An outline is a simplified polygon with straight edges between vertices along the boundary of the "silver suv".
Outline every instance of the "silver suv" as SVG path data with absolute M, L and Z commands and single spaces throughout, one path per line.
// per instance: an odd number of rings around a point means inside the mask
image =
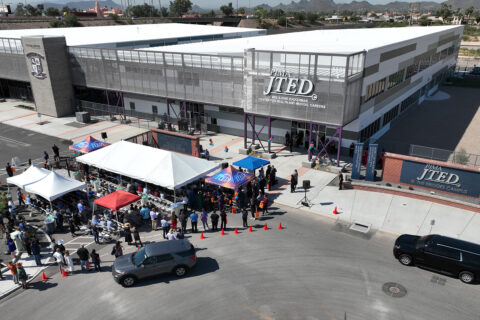
M 194 246 L 187 239 L 182 239 L 148 244 L 144 247 L 134 253 L 118 257 L 113 264 L 112 272 L 114 279 L 125 287 L 131 287 L 139 280 L 145 278 L 167 273 L 172 273 L 179 277 L 183 276 L 192 268 L 196 265 L 196 255 Z

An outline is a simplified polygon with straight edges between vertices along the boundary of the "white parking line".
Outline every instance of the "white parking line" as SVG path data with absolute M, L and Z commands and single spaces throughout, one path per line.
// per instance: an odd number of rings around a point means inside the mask
M 11 143 L 16 144 L 20 146 L 26 147 L 30 147 L 32 145 L 27 143 L 26 143 L 16 140 L 2 136 L 0 136 L 0 140 L 4 141 L 8 143 Z

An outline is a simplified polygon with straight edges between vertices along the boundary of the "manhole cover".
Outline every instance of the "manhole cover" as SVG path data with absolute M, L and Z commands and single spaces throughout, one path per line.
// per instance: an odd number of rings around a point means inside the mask
M 404 297 L 407 293 L 407 291 L 405 287 L 400 284 L 392 282 L 387 282 L 389 283 L 385 283 L 382 287 L 382 290 L 388 295 L 392 297 L 399 297 L 397 298 Z

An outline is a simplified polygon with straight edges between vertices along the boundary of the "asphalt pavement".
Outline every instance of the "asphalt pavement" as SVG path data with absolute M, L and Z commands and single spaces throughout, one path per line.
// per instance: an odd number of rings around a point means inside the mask
M 394 320 L 399 319 L 478 320 L 480 309 L 477 300 L 480 290 L 479 285 L 466 285 L 455 279 L 413 267 L 405 267 L 393 258 L 392 251 L 395 236 L 377 231 L 366 235 L 355 233 L 334 220 L 285 207 L 274 205 L 271 215 L 253 223 L 253 234 L 239 227 L 240 234 L 233 234 L 234 226 L 241 226 L 240 215 L 229 215 L 229 226 L 225 236 L 215 233 L 205 232 L 206 240 L 200 240 L 200 234 L 186 234 L 197 249 L 198 265 L 187 277 L 178 279 L 173 276 L 156 277 L 139 283 L 134 288 L 123 288 L 114 281 L 111 274 L 112 258 L 109 245 L 100 250 L 104 272 L 86 274 L 78 273 L 63 279 L 55 266 L 47 268 L 48 282 L 34 281 L 31 289 L 18 291 L 1 301 L 2 319 L 84 319 L 131 319 L 137 317 L 144 319 L 325 319 L 383 319 Z M 142 241 L 164 241 L 160 231 L 142 234 Z M 135 252 L 135 247 L 128 247 L 126 252 Z M 264 223 L 268 223 L 269 230 L 263 230 Z M 284 229 L 276 229 L 281 221 Z

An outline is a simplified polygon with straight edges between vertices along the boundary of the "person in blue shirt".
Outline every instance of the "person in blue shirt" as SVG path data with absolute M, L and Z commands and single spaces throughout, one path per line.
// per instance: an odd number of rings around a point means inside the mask
M 194 233 L 198 232 L 197 227 L 198 218 L 198 214 L 196 212 L 192 212 L 190 215 L 191 224 L 192 228 L 192 233 Z
M 144 205 L 140 211 L 140 213 L 145 224 L 149 224 L 148 223 L 150 219 L 150 210 L 145 206 Z

